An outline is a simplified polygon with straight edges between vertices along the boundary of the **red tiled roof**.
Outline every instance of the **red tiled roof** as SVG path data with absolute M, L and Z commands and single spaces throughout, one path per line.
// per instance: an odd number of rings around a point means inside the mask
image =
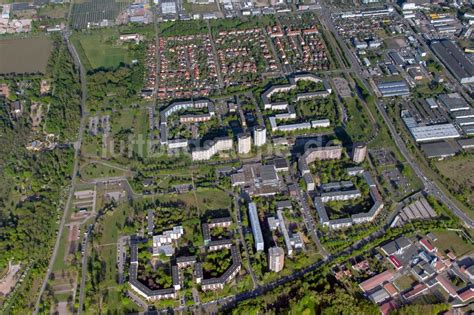
M 390 254 L 389 259 L 392 264 L 397 270 L 403 267 L 400 262 L 395 256 L 391 255 Z
M 471 288 L 465 291 L 460 294 L 459 295 L 459 299 L 460 297 L 461 301 L 465 302 L 473 298 L 474 298 L 474 288 Z
M 447 255 L 451 260 L 455 260 L 456 259 L 456 255 L 452 252 L 450 250 L 447 254 Z
M 396 303 L 391 299 L 386 302 L 380 305 L 379 309 L 382 315 L 388 315 L 392 310 L 396 309 Z
M 390 296 L 394 296 L 394 295 L 398 294 L 398 291 L 395 286 L 391 283 L 387 283 L 383 286 L 384 288 L 390 295 Z
M 381 273 L 359 284 L 360 287 L 364 292 L 369 291 L 378 286 L 389 280 L 393 279 L 393 275 L 392 271 L 388 270 L 386 271 Z
M 428 240 L 424 239 L 422 239 L 421 238 L 420 243 L 423 247 L 430 252 L 436 251 L 435 250 L 435 249 Z
M 438 273 L 444 271 L 442 270 L 446 269 L 446 267 L 444 263 L 438 260 L 435 264 L 435 266 L 434 266 L 436 270 Z
M 427 289 L 428 288 L 425 283 L 420 283 L 415 286 L 409 291 L 404 294 L 404 297 L 407 299 L 409 299 L 421 293 Z
M 439 275 L 435 278 L 446 291 L 448 293 L 452 296 L 456 296 L 457 294 L 457 292 L 455 288 L 451 282 L 445 277 L 441 275 Z

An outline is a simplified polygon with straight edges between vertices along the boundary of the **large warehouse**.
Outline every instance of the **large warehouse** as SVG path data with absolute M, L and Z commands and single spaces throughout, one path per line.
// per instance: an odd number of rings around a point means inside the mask
M 463 84 L 470 83 L 474 83 L 474 66 L 467 58 L 464 54 L 454 43 L 447 39 L 440 40 L 436 40 L 431 42 L 431 47 L 438 57 L 445 65 L 456 78 L 458 80 Z
M 436 140 L 440 140 L 452 138 L 457 138 L 461 136 L 453 124 L 448 123 L 446 124 L 441 124 L 426 126 L 421 126 L 417 127 L 409 128 L 416 142 L 432 141 Z

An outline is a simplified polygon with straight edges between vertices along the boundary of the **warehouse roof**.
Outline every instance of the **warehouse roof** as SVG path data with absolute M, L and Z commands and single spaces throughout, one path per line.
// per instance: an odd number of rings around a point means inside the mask
M 437 41 L 431 42 L 431 47 L 441 60 L 449 69 L 453 74 L 459 81 L 469 80 L 471 77 L 474 81 L 474 66 L 467 58 L 462 52 L 452 41 L 445 39 Z
M 460 137 L 459 133 L 452 123 L 445 124 L 441 124 L 426 126 L 414 127 L 410 129 L 413 136 L 417 142 L 425 141 L 438 140 L 450 138 L 455 138 Z
M 442 94 L 438 96 L 438 98 L 449 111 L 469 110 L 471 108 L 470 107 L 466 100 L 458 93 L 452 93 L 448 94 Z
M 437 142 L 427 143 L 420 146 L 425 155 L 429 158 L 442 158 L 450 156 L 454 156 L 455 154 L 459 152 L 459 148 L 452 145 L 445 141 L 439 141 Z

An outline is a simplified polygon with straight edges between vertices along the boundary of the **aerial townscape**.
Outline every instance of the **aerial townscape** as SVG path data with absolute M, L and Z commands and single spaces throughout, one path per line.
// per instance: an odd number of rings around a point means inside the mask
M 407 315 L 474 314 L 474 0 L 119 0 L 0 0 L 0 314 L 382 314 Z

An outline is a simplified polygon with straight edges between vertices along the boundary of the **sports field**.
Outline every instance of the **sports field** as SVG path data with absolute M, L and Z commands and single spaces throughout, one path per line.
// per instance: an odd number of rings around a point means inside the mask
M 72 38 L 74 44 L 84 64 L 88 70 L 102 68 L 116 68 L 122 63 L 129 64 L 131 61 L 131 57 L 127 45 L 119 42 L 119 34 L 117 30 L 110 29 L 106 30 L 98 30 L 88 33 L 74 34 Z
M 27 38 L 23 39 L 18 39 L 0 40 L 0 74 L 17 73 L 38 73 L 36 72 L 44 73 L 46 69 L 53 46 L 52 41 L 46 38 Z

